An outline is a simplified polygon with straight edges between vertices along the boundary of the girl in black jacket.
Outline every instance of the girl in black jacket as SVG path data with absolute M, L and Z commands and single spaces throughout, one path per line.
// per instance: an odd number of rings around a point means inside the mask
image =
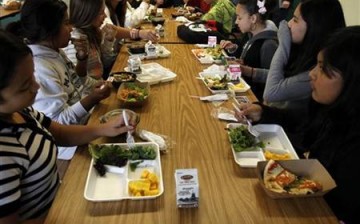
M 333 34 L 318 54 L 316 67 L 311 70 L 310 75 L 313 101 L 309 106 L 309 117 L 303 119 L 294 111 L 287 111 L 271 108 L 258 104 L 241 104 L 242 111 L 236 114 L 239 120 L 244 115 L 256 122 L 279 123 L 285 127 L 290 126 L 300 120 L 304 121 L 305 134 L 303 144 L 307 157 L 318 159 L 336 181 L 337 187 L 324 197 L 337 217 L 346 223 L 360 223 L 360 216 L 356 213 L 360 212 L 360 192 L 355 184 L 360 178 L 358 162 L 360 157 L 360 87 L 360 26 L 354 26 L 345 28 Z

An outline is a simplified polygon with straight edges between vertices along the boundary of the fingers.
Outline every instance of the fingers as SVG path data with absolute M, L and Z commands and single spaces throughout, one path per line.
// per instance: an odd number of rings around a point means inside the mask
M 158 37 L 155 31 L 150 30 L 147 35 L 147 39 L 152 41 L 153 42 L 157 42 L 158 41 Z
M 220 42 L 220 46 L 221 48 L 225 48 L 228 43 L 228 41 L 222 40 Z
M 110 96 L 111 90 L 111 86 L 109 82 L 106 82 L 102 81 L 104 82 L 99 82 L 94 85 L 94 89 L 93 90 L 90 94 L 93 98 L 94 100 L 99 101 L 106 98 Z
M 223 40 L 221 41 L 220 42 L 220 47 L 224 49 L 232 48 L 233 47 L 233 43 L 231 41 Z
M 84 56 L 88 54 L 89 48 L 89 43 L 87 38 L 85 37 L 80 37 L 79 39 L 71 38 L 71 41 L 74 46 L 77 53 L 78 54 L 81 56 Z
M 128 131 L 132 133 L 135 131 L 135 126 L 132 126 L 131 124 L 128 126 L 126 126 L 122 116 L 116 116 L 107 121 L 104 125 L 105 125 L 106 132 L 104 133 L 108 133 L 106 135 L 110 137 L 120 135 L 120 134 L 128 132 Z
M 259 121 L 261 118 L 262 108 L 261 106 L 257 104 L 247 103 L 241 103 L 239 106 L 240 111 L 235 111 L 235 115 L 238 120 L 241 121 L 245 118 L 242 117 L 246 116 L 249 119 L 253 121 Z
M 140 38 L 143 39 L 149 40 L 153 42 L 157 42 L 158 40 L 158 38 L 156 32 L 152 30 L 140 30 L 139 33 Z
M 110 24 L 109 25 L 108 23 L 104 25 L 102 29 L 101 29 L 104 34 L 106 39 L 109 41 L 115 40 L 114 39 L 116 35 L 116 27 L 114 25 Z

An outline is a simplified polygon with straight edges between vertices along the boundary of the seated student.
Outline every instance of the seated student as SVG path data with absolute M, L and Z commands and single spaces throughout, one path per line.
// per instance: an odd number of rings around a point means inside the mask
M 133 126 L 126 127 L 123 120 L 120 116 L 104 124 L 90 125 L 62 125 L 50 119 L 43 114 L 30 107 L 35 99 L 37 91 L 41 87 L 35 82 L 33 60 L 31 50 L 17 37 L 0 30 L 0 158 L 1 162 L 0 171 L 0 224 L 21 223 L 43 223 L 43 222 L 55 196 L 59 185 L 59 177 L 56 163 L 57 145 L 71 146 L 85 144 L 101 136 L 116 136 L 125 132 L 135 130 Z
M 259 7 L 258 0 L 239 0 L 239 1 L 236 7 L 236 14 L 237 16 L 236 23 L 243 34 L 247 34 L 243 38 L 247 40 L 243 46 L 240 49 L 237 44 L 223 40 L 220 42 L 220 46 L 225 49 L 230 53 L 234 53 L 239 49 L 242 75 L 250 85 L 254 93 L 259 100 L 262 100 L 262 98 L 268 71 L 272 58 L 278 46 L 277 37 L 277 28 L 273 22 L 267 19 L 268 15 L 274 5 L 269 0 L 265 2 L 265 6 Z M 244 40 L 239 41 L 244 43 Z
M 105 12 L 108 18 L 110 18 L 112 24 L 122 27 L 129 28 L 133 28 L 139 25 L 142 21 L 150 7 L 155 7 L 151 5 L 149 0 L 144 0 L 139 2 L 139 5 L 133 7 L 130 2 L 125 0 L 121 1 L 115 0 L 105 0 L 106 7 Z M 154 3 L 156 7 L 163 4 L 163 0 L 156 0 Z M 139 30 L 142 32 L 153 32 L 150 30 Z M 141 36 L 147 37 L 149 35 L 141 34 Z M 105 22 L 109 23 L 107 18 Z
M 79 43 L 75 41 L 64 49 L 65 52 L 71 61 L 76 64 L 78 60 L 83 60 L 88 56 L 87 71 L 88 75 L 97 79 L 106 79 L 110 70 L 111 70 L 113 64 L 117 53 L 114 49 L 115 38 L 143 38 L 155 41 L 157 40 L 155 31 L 148 31 L 144 30 L 140 31 L 136 29 L 129 29 L 109 24 L 102 25 L 104 22 L 106 17 L 104 0 L 70 0 L 70 23 L 74 26 L 76 31 L 86 35 L 89 42 L 89 55 L 80 56 L 75 49 L 77 48 Z
M 20 21 L 18 22 L 20 35 L 24 37 L 29 45 L 33 55 L 35 70 L 35 76 L 36 80 L 41 87 L 36 97 L 33 107 L 52 119 L 63 124 L 85 124 L 90 114 L 90 110 L 103 99 L 108 97 L 110 93 L 110 88 L 104 81 L 97 81 L 87 76 L 87 58 L 78 62 L 76 68 L 61 49 L 67 46 L 70 38 L 70 34 L 72 27 L 69 23 L 66 4 L 62 1 L 44 0 L 26 1 L 22 8 Z M 87 52 L 87 47 L 81 50 Z
M 116 38 L 119 39 L 128 38 L 137 39 L 139 38 L 154 41 L 152 42 L 157 42 L 157 38 L 156 34 L 154 30 L 149 30 L 129 29 L 128 27 L 132 27 L 137 25 L 144 16 L 139 15 L 145 13 L 150 4 L 146 1 L 142 2 L 143 6 L 136 12 L 131 12 L 131 10 L 128 10 L 128 2 L 125 0 L 121 1 L 115 0 L 105 0 L 105 11 L 106 17 L 104 23 L 112 24 L 116 25 Z M 164 0 L 157 0 L 155 4 L 159 4 Z
M 265 86 L 263 98 L 269 105 L 280 108 L 286 108 L 298 110 L 299 114 L 303 113 L 311 94 L 310 80 L 308 75 L 310 70 L 316 63 L 316 55 L 327 37 L 337 29 L 345 26 L 345 21 L 340 2 L 337 0 L 304 0 L 297 6 L 292 19 L 289 23 L 281 21 L 278 33 L 279 46 L 272 60 Z
M 203 0 L 207 3 L 211 5 L 210 9 L 207 13 L 203 15 L 201 19 L 204 20 L 214 20 L 219 23 L 223 24 L 223 29 L 225 34 L 230 34 L 232 30 L 233 26 L 233 19 L 235 16 L 235 5 L 229 0 Z
M 325 199 L 337 217 L 345 223 L 360 223 L 360 217 L 358 213 L 360 210 L 360 191 L 355 183 L 360 177 L 358 162 L 360 155 L 360 134 L 359 130 L 360 124 L 360 68 L 359 64 L 360 58 L 360 26 L 342 28 L 340 31 L 334 33 L 322 48 L 317 56 L 317 66 L 311 70 L 309 75 L 312 90 L 311 94 L 313 100 L 312 104 L 308 108 L 311 112 L 307 119 L 305 137 L 303 144 L 310 158 L 318 159 L 327 170 L 336 182 L 337 187 L 324 196 Z M 243 115 L 256 122 L 263 123 L 278 123 L 285 127 L 291 125 L 295 119 L 299 119 L 299 115 L 296 111 L 284 110 L 269 107 L 259 104 L 241 104 L 242 111 L 236 113 L 237 119 L 242 120 Z
M 87 54 L 81 53 L 75 49 L 80 47 L 82 43 L 78 41 L 72 40 L 72 43 L 63 49 L 69 59 L 76 65 L 78 61 L 87 60 L 87 74 L 96 79 L 106 79 L 115 59 L 116 54 L 114 51 L 113 46 L 116 34 L 116 28 L 110 24 L 102 29 L 100 29 L 106 16 L 104 12 L 105 7 L 104 0 L 71 0 L 69 10 L 70 16 L 69 20 L 70 24 L 74 26 L 74 32 L 82 34 L 89 41 Z
M 124 27 L 131 28 L 138 26 L 142 21 L 146 15 L 147 11 L 151 8 L 149 7 L 156 8 L 160 5 L 163 4 L 163 0 L 157 0 L 155 1 L 155 5 L 151 5 L 149 0 L 143 0 L 138 7 L 134 8 L 131 5 L 127 0 L 126 2 L 127 8 L 125 18 Z

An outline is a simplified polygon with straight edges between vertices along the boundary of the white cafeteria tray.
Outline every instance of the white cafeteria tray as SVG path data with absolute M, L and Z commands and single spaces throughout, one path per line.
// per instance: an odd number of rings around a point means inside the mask
M 209 54 L 206 53 L 206 49 L 193 49 L 191 50 L 195 57 L 199 60 L 201 64 L 208 64 L 217 63 L 217 64 L 221 63 L 221 61 L 220 59 L 216 60 Z
M 146 53 L 134 54 L 133 54 L 128 50 L 129 55 L 135 55 L 139 56 L 141 60 L 146 59 L 151 59 L 162 58 L 166 58 L 170 56 L 171 54 L 171 53 L 168 49 L 161 45 L 155 45 L 156 51 L 156 56 L 147 56 L 147 54 Z M 162 50 L 162 54 L 161 52 Z
M 169 82 L 175 79 L 177 75 L 173 72 L 157 63 L 148 63 L 146 64 L 142 64 L 141 67 L 141 73 L 137 75 L 137 80 L 140 82 L 146 82 L 150 84 L 148 85 L 152 85 L 164 82 Z M 128 67 L 123 68 L 125 71 L 129 71 Z
M 299 158 L 294 149 L 286 134 L 281 126 L 274 124 L 260 124 L 252 126 L 260 133 L 259 140 L 265 143 L 265 148 L 270 147 L 276 149 L 283 149 L 287 151 L 291 155 L 292 159 L 299 159 Z M 258 161 L 264 161 L 265 157 L 263 152 L 260 148 L 256 151 L 249 151 L 235 152 L 231 144 L 231 147 L 235 161 L 240 167 L 251 168 L 255 168 Z M 226 125 L 228 129 L 231 129 L 245 125 L 240 123 L 230 123 Z
M 205 78 L 208 77 L 213 77 L 218 76 L 222 77 L 228 73 L 225 71 L 218 71 L 216 72 L 200 72 L 199 75 L 200 78 L 208 89 L 212 94 L 225 93 L 229 92 L 230 91 L 229 87 L 234 84 L 230 83 L 232 82 L 229 82 L 226 89 L 222 90 L 215 90 L 211 89 L 205 81 Z M 238 89 L 232 91 L 236 92 L 245 92 L 250 89 L 250 86 L 241 78 L 240 77 L 240 82 L 244 84 L 244 88 L 242 89 Z
M 135 143 L 136 145 L 147 146 L 151 146 L 155 148 L 157 156 L 155 160 L 144 160 L 145 166 L 136 168 L 135 172 L 131 171 L 129 167 L 129 161 L 124 168 L 120 168 L 108 171 L 103 177 L 100 177 L 97 172 L 93 166 L 94 162 L 94 159 L 91 160 L 90 166 L 88 174 L 84 192 L 84 196 L 87 200 L 96 202 L 107 201 L 115 201 L 127 199 L 137 200 L 142 199 L 152 199 L 158 197 L 163 194 L 164 189 L 163 182 L 159 149 L 158 145 L 156 143 L 148 142 L 142 143 Z M 134 180 L 139 180 L 141 173 L 144 169 L 148 169 L 150 172 L 154 172 L 157 176 L 159 181 L 158 189 L 159 187 L 159 194 L 152 196 L 145 196 L 137 197 L 129 195 L 128 189 L 128 185 L 129 181 Z M 119 144 L 114 143 L 106 145 L 119 145 L 123 147 L 127 148 L 127 144 L 123 143 Z

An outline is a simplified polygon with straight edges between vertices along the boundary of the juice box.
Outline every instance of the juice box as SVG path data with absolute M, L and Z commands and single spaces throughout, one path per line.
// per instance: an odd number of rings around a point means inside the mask
M 197 169 L 177 169 L 175 172 L 176 188 L 176 192 L 177 206 L 180 208 L 185 208 L 198 207 L 199 203 L 199 187 Z

